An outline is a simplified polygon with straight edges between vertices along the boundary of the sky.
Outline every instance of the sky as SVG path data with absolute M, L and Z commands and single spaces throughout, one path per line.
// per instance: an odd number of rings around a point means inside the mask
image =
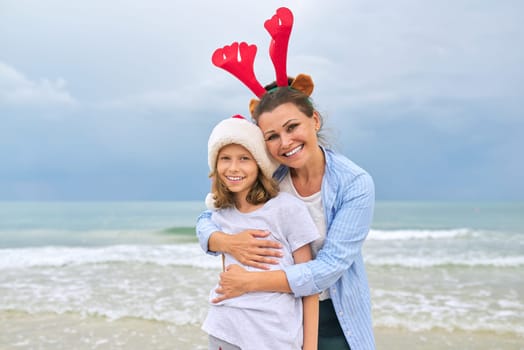
M 263 85 L 275 79 L 268 53 L 270 38 L 262 24 L 282 5 L 293 10 L 295 21 L 289 44 L 287 74 L 309 73 L 316 84 L 312 99 L 324 118 L 324 134 L 331 146 L 368 171 L 374 177 L 377 200 L 524 201 L 524 24 L 524 2 L 517 0 L 401 0 L 265 1 L 95 0 L 0 0 L 0 201 L 42 201 L 201 200 L 209 190 L 207 159 L 207 139 L 214 124 L 234 114 L 249 115 L 248 103 L 254 94 L 228 73 L 211 65 L 211 55 L 215 49 L 239 40 L 258 45 L 254 72 Z

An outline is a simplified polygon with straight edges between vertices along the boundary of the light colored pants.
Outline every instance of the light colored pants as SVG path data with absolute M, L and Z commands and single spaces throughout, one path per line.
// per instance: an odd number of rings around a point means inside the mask
M 214 337 L 211 335 L 209 335 L 209 350 L 241 350 L 241 348 L 235 345 L 229 343 L 218 338 Z

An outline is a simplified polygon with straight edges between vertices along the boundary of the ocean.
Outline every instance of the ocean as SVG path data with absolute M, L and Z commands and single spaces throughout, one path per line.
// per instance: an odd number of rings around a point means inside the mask
M 205 254 L 198 245 L 194 231 L 195 218 L 205 208 L 202 202 L 0 202 L 0 349 L 207 349 L 207 336 L 199 329 L 207 310 L 207 297 L 210 289 L 216 282 L 221 266 L 220 259 Z M 378 202 L 371 231 L 363 249 L 371 289 L 374 324 L 378 349 L 524 349 L 524 203 Z

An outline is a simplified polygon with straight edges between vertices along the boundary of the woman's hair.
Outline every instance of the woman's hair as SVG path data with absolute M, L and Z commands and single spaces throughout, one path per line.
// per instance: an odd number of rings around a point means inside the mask
M 274 82 L 264 87 L 268 92 L 263 95 L 253 112 L 252 117 L 254 121 L 258 124 L 260 115 L 267 112 L 271 112 L 282 104 L 291 103 L 295 105 L 300 111 L 308 117 L 312 118 L 315 111 L 320 119 L 320 129 L 321 131 L 324 123 L 322 115 L 320 113 L 315 107 L 310 97 L 302 92 L 291 87 L 277 87 L 276 82 Z M 327 145 L 322 135 L 317 132 L 320 144 Z M 293 78 L 288 78 L 288 83 L 291 84 Z
M 257 163 L 258 176 L 247 195 L 246 199 L 248 203 L 256 205 L 265 203 L 276 196 L 279 191 L 278 183 L 274 179 L 266 177 L 260 169 Z M 215 208 L 221 209 L 235 206 L 234 193 L 229 190 L 219 176 L 216 165 L 215 168 L 209 176 L 213 179 L 212 184 L 212 190 Z
M 307 95 L 302 92 L 289 87 L 277 87 L 276 82 L 274 82 L 264 87 L 268 92 L 263 95 L 253 112 L 253 120 L 258 123 L 259 116 L 263 113 L 272 111 L 279 106 L 286 103 L 292 103 L 297 106 L 297 108 L 307 116 L 312 118 L 315 109 L 308 95 Z M 290 84 L 293 79 L 290 78 L 288 80 Z

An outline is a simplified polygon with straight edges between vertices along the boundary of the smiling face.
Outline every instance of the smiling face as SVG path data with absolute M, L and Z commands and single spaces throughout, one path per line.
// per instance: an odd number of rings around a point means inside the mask
M 320 126 L 320 119 L 315 112 L 311 118 L 304 114 L 294 103 L 285 103 L 280 105 L 271 111 L 262 113 L 258 118 L 258 124 L 263 133 L 267 148 L 271 155 L 279 162 L 291 168 L 298 169 L 304 166 L 312 156 L 318 152 L 319 148 L 317 135 L 317 131 Z
M 258 175 L 258 164 L 250 152 L 243 146 L 236 144 L 230 144 L 223 147 L 218 153 L 216 167 L 218 176 L 222 182 L 235 197 L 235 201 L 244 201 L 257 179 Z

